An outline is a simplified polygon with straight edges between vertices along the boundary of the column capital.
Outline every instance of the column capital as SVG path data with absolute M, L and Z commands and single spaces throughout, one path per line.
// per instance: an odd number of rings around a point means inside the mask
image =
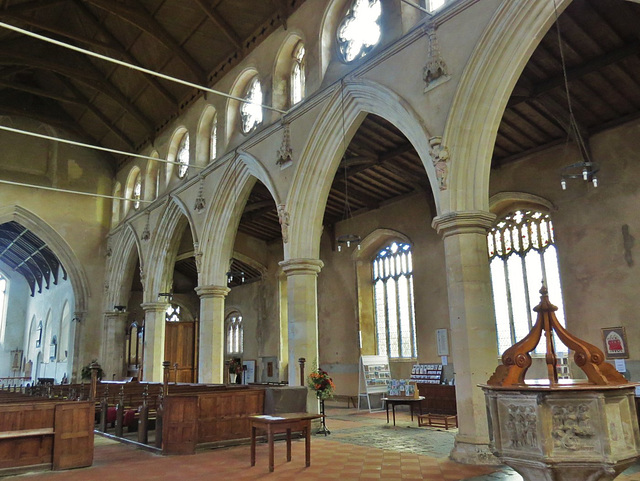
M 493 213 L 485 211 L 461 211 L 457 212 L 449 212 L 434 218 L 432 222 L 432 227 L 445 238 L 449 236 L 461 234 L 481 234 L 485 235 L 493 225 L 496 217 Z
M 321 270 L 324 264 L 321 260 L 308 258 L 300 258 L 296 259 L 291 259 L 278 262 L 287 276 L 298 275 L 317 275 Z
M 146 302 L 148 303 L 143 303 L 140 305 L 145 312 L 152 311 L 158 311 L 158 312 L 162 311 L 164 312 L 170 304 L 166 302 Z
M 208 298 L 210 297 L 225 298 L 230 291 L 230 288 L 223 286 L 209 285 L 204 286 L 198 286 L 194 289 L 197 294 L 201 298 Z

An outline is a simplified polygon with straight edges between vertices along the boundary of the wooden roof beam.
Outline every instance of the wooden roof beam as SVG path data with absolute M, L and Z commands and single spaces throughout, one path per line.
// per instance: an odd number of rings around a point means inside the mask
M 238 49 L 242 49 L 242 40 L 225 19 L 212 8 L 211 9 L 204 0 L 194 0 L 207 16 L 222 32 L 234 45 Z
M 186 50 L 179 45 L 176 41 L 152 15 L 136 0 L 131 4 L 109 0 L 85 0 L 85 1 L 114 15 L 142 30 L 150 35 L 161 43 L 179 58 L 191 72 L 197 81 L 203 85 L 206 81 L 206 75 L 200 66 Z

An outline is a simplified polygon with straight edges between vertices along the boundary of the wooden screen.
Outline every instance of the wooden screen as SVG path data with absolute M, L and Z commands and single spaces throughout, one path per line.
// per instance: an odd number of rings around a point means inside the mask
M 90 402 L 69 402 L 61 404 L 57 404 L 55 408 L 55 432 L 53 456 L 53 469 L 66 469 L 90 466 L 93 460 L 94 444 L 94 404 Z

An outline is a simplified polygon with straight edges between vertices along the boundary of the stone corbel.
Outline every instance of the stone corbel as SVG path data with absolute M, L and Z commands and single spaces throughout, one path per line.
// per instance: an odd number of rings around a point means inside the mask
M 282 170 L 283 169 L 289 166 L 293 163 L 292 154 L 292 149 L 290 143 L 290 130 L 289 123 L 283 121 L 283 134 L 282 143 L 280 148 L 277 152 L 277 157 L 276 164 L 280 166 Z
M 443 58 L 442 57 L 436 35 L 435 28 L 431 26 L 427 30 L 427 35 L 429 39 L 429 52 L 426 64 L 423 71 L 423 79 L 425 83 L 424 93 L 449 80 L 450 78 L 447 66 Z
M 442 144 L 442 137 L 438 136 L 429 139 L 430 148 L 429 152 L 436 171 L 436 177 L 441 191 L 447 190 L 448 164 L 450 157 L 448 148 Z

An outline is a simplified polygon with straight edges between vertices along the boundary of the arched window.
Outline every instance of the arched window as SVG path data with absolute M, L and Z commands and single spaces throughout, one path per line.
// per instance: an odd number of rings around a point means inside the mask
M 189 166 L 189 135 L 187 131 L 183 136 L 180 142 L 176 156 L 177 161 L 181 164 L 178 169 L 178 177 L 182 179 L 186 176 Z
M 380 18 L 382 13 L 382 9 L 380 0 L 354 0 L 349 10 L 337 30 L 337 37 L 339 49 L 343 60 L 348 63 L 361 58 L 368 54 L 379 42 L 381 35 L 381 28 L 379 24 Z
M 228 355 L 237 355 L 241 356 L 243 352 L 243 319 L 241 314 L 237 311 L 228 315 L 226 321 L 226 350 Z
M 167 309 L 165 315 L 165 321 L 168 322 L 180 322 L 181 320 L 181 308 L 180 306 L 175 304 L 171 304 Z
M 134 181 L 133 188 L 134 209 L 136 210 L 139 209 L 141 203 L 140 202 L 142 190 L 142 175 L 138 172 Z
M 258 126 L 263 120 L 262 104 L 263 100 L 263 96 L 261 84 L 256 76 L 249 84 L 245 98 L 248 102 L 241 102 L 240 111 L 242 122 L 242 130 L 244 134 L 248 133 Z
M 6 323 L 7 289 L 8 283 L 6 278 L 0 273 L 0 343 L 3 343 L 4 341 L 6 327 Z
M 303 43 L 300 40 L 295 47 L 292 54 L 293 58 L 293 62 L 291 74 L 291 105 L 295 105 L 303 99 L 305 87 L 305 48 Z
M 217 154 L 217 142 L 218 134 L 217 130 L 218 126 L 217 117 L 217 113 L 215 113 L 212 120 L 211 124 L 210 143 L 210 151 L 209 160 L 212 161 L 216 158 Z
M 532 210 L 517 210 L 503 217 L 488 234 L 488 244 L 499 353 L 503 353 L 506 349 L 527 335 L 536 319 L 532 309 L 539 303 L 541 282 L 544 282 L 553 296 L 552 300 L 558 308 L 556 315 L 560 323 L 564 326 L 565 322 L 556 247 L 554 243 L 554 231 L 552 222 L 548 214 Z M 555 337 L 556 352 L 567 352 L 566 347 Z M 545 353 L 544 335 L 536 349 L 537 353 Z
M 428 8 L 430 12 L 432 12 L 442 7 L 446 2 L 446 0 L 427 0 Z
M 411 246 L 405 243 L 393 242 L 379 252 L 373 262 L 373 277 L 377 343 L 378 355 L 387 355 L 391 358 L 417 358 L 417 352 L 413 287 L 412 260 Z

